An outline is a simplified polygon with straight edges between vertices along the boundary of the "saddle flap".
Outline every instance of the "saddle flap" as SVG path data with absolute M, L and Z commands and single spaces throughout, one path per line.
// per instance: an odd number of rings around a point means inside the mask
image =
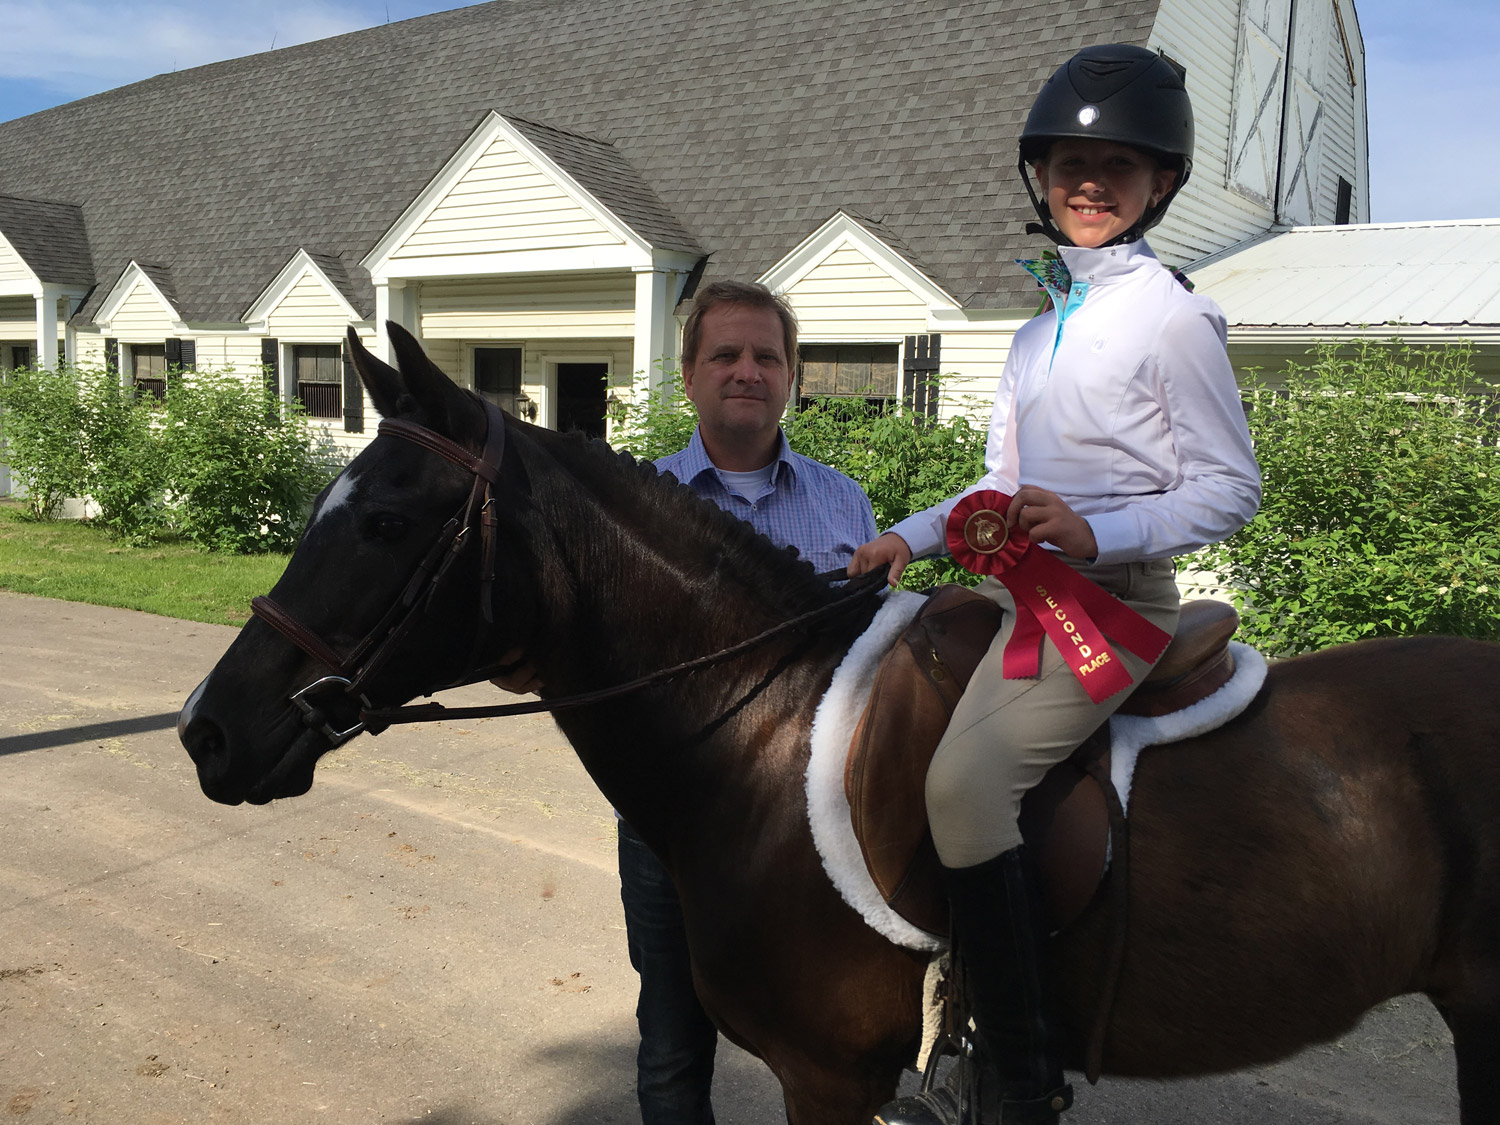
M 854 734 L 845 772 L 845 787 L 855 834 L 876 887 L 895 911 L 930 932 L 946 932 L 946 906 L 925 810 L 925 775 L 933 753 L 960 696 L 1000 626 L 1003 614 L 994 602 L 961 586 L 939 586 L 878 668 L 868 704 Z
M 844 782 L 853 828 L 873 882 L 890 907 L 914 925 L 933 934 L 947 933 L 947 904 L 926 814 L 925 779 L 929 764 L 960 696 L 998 632 L 1004 614 L 991 599 L 959 586 L 939 587 L 879 665 L 868 705 L 856 728 L 845 767 Z M 1055 767 L 1022 803 L 1021 832 L 1042 866 L 1049 915 L 1054 928 L 1066 925 L 1091 902 L 1104 869 L 1108 844 L 1109 802 L 1088 768 L 1100 758 L 1107 777 L 1107 727 L 1088 740 L 1071 759 Z M 1156 715 L 1188 705 L 1229 679 L 1234 667 L 1226 645 L 1238 621 L 1234 608 L 1220 602 L 1190 602 L 1183 606 L 1181 626 L 1158 667 L 1121 710 Z

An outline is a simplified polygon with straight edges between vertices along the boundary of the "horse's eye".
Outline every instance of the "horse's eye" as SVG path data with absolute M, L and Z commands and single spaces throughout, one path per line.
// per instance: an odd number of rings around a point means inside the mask
M 371 524 L 371 531 L 374 537 L 386 543 L 394 544 L 404 539 L 410 531 L 411 525 L 409 521 L 398 516 L 387 514 L 375 516 Z

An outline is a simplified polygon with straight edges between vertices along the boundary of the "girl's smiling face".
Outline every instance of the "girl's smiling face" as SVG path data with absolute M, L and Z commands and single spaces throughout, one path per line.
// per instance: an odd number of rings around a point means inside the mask
M 1044 159 L 1033 169 L 1056 226 L 1074 245 L 1096 249 L 1129 230 L 1139 221 L 1147 208 L 1162 200 L 1177 177 L 1174 170 L 1161 168 L 1151 156 L 1131 147 L 1111 141 L 1067 138 L 1055 140 Z

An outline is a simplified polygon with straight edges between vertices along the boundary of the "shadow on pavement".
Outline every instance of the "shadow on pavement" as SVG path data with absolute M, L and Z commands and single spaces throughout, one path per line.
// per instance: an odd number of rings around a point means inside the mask
M 145 716 L 0 738 L 0 756 L 65 745 L 74 745 L 109 738 L 174 728 L 177 723 L 179 711 Z

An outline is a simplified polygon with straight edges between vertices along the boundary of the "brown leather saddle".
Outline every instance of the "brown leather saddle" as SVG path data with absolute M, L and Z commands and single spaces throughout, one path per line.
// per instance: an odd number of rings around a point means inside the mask
M 845 771 L 845 786 L 855 833 L 876 886 L 893 910 L 928 933 L 947 935 L 947 907 L 925 809 L 924 780 L 933 753 L 957 701 L 1000 626 L 1001 611 L 991 600 L 960 586 L 937 587 L 898 643 L 882 659 L 866 710 L 854 734 Z M 1124 820 L 1109 774 L 1108 731 L 1104 726 L 1069 759 L 1053 768 L 1022 803 L 1022 834 L 1041 866 L 1052 928 L 1060 929 L 1076 918 L 1093 899 L 1106 872 L 1113 810 L 1118 832 Z M 1238 624 L 1237 611 L 1225 603 L 1203 600 L 1184 603 L 1177 632 L 1161 661 L 1121 708 L 1120 713 L 1159 716 L 1184 707 L 1218 689 L 1234 675 L 1234 660 L 1227 646 Z

